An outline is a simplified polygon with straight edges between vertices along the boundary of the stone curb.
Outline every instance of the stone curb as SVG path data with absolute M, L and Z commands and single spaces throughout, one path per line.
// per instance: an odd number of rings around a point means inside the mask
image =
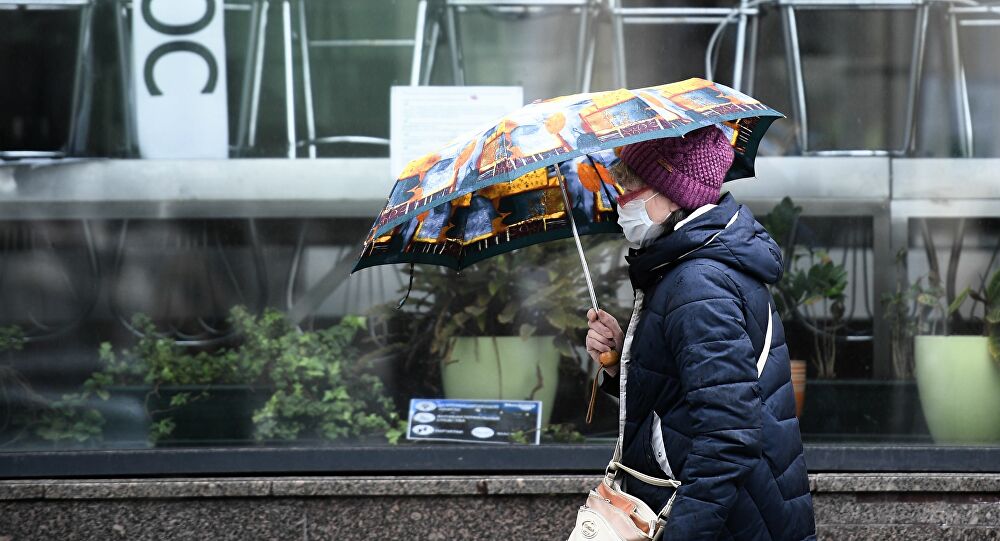
M 306 477 L 85 480 L 16 480 L 0 481 L 0 500 L 76 500 L 309 497 L 394 496 L 480 496 L 584 494 L 599 482 L 600 476 L 574 475 L 547 475 L 543 476 L 506 476 Z M 814 493 L 901 492 L 926 492 L 991 493 L 1000 492 L 1000 474 L 812 474 L 810 478 L 810 488 Z

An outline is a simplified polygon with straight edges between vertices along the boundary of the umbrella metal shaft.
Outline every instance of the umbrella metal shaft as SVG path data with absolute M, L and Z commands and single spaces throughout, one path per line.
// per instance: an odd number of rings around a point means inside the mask
M 584 272 L 587 285 L 593 308 L 597 312 L 599 308 L 596 295 L 588 265 L 585 256 L 575 222 L 565 182 L 565 177 L 559 171 L 559 183 L 564 203 L 565 210 L 567 215 Z

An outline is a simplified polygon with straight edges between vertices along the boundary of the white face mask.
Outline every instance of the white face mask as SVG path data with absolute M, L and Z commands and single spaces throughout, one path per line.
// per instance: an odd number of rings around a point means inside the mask
M 645 247 L 661 235 L 665 228 L 662 223 L 655 223 L 650 217 L 646 208 L 646 202 L 656 197 L 659 193 L 655 193 L 646 199 L 636 199 L 618 207 L 618 224 L 622 227 L 627 245 L 635 250 Z

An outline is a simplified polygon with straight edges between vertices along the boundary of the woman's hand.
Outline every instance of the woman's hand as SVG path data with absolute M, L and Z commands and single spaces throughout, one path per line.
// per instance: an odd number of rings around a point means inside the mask
M 615 318 L 603 310 L 590 309 L 587 314 L 589 330 L 586 339 L 586 348 L 594 362 L 600 363 L 600 357 L 602 353 L 613 351 L 620 356 L 624 340 L 624 335 L 619 324 Z

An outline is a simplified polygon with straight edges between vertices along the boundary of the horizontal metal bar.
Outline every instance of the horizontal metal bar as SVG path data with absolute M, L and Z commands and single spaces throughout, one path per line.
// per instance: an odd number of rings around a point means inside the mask
M 385 138 L 372 137 L 368 136 L 330 136 L 328 137 L 322 137 L 311 140 L 300 141 L 297 146 L 302 147 L 307 145 L 322 144 L 368 144 L 384 146 L 390 146 L 390 140 Z
M 891 160 L 892 191 L 894 200 L 921 199 L 929 199 L 942 200 L 958 198 L 963 199 L 994 199 L 993 204 L 999 206 L 1000 192 L 1000 158 L 911 158 Z
M 884 150 L 848 150 L 820 150 L 808 151 L 803 155 L 813 157 L 884 157 L 892 155 L 894 151 Z
M 724 18 L 702 17 L 654 17 L 642 16 L 640 17 L 625 17 L 622 19 L 625 24 L 634 25 L 676 24 L 717 24 L 725 20 Z M 730 23 L 738 23 L 737 18 L 730 21 Z
M 148 218 L 153 219 L 223 217 L 373 217 L 384 205 L 394 179 L 389 170 L 389 160 L 384 158 L 330 158 L 310 160 L 262 159 L 206 160 L 63 160 L 44 163 L 14 163 L 0 166 L 0 215 L 7 219 Z
M 792 197 L 795 204 L 803 209 L 803 215 L 817 217 L 874 217 L 888 214 L 889 203 L 884 201 L 878 201 L 851 199 L 823 199 Z M 747 206 L 757 216 L 761 216 L 770 212 L 786 196 L 764 197 L 746 197 L 737 195 L 736 198 L 738 202 Z
M 922 6 L 926 4 L 926 0 L 777 0 L 777 6 L 788 6 L 797 9 L 911 9 Z
M 949 8 L 949 14 L 1000 14 L 1000 5 L 995 5 L 993 6 L 979 6 L 957 7 L 953 7 Z
M 690 15 L 697 16 L 715 16 L 719 20 L 724 19 L 734 13 L 738 14 L 757 15 L 759 12 L 758 8 L 707 8 L 685 7 L 664 7 L 648 8 L 650 7 L 636 8 L 619 7 L 611 9 L 612 15 L 629 16 L 686 16 Z
M 250 11 L 254 8 L 251 3 L 237 2 L 224 2 L 224 10 L 229 11 Z M 134 4 L 130 1 L 126 1 L 122 3 L 125 8 L 131 10 Z M 253 0 L 255 3 L 261 0 Z
M 0 160 L 19 160 L 24 159 L 57 158 L 61 158 L 65 156 L 65 152 L 61 151 L 51 151 L 29 150 L 19 151 L 11 150 L 9 151 L 0 151 Z
M 529 7 L 559 7 L 568 6 L 581 7 L 593 4 L 593 0 L 502 0 L 498 1 L 494 0 L 447 0 L 446 4 L 449 6 L 462 7 L 502 7 L 506 6 Z
M 840 201 L 868 201 L 885 202 L 890 196 L 890 159 L 883 157 L 760 157 L 755 162 L 756 178 L 727 182 L 723 187 L 732 191 L 738 198 L 780 198 L 786 195 L 796 200 L 805 199 Z
M 255 159 L 208 160 L 24 160 L 0 164 L 0 216 L 12 219 L 144 218 L 255 217 L 307 216 L 322 217 L 370 217 L 383 207 L 394 180 L 387 158 L 327 158 L 315 160 Z M 756 160 L 756 178 L 728 182 L 723 187 L 747 203 L 759 206 L 775 203 L 786 195 L 802 203 L 810 213 L 828 215 L 873 215 L 889 211 L 890 192 L 896 205 L 891 210 L 913 216 L 922 214 L 949 216 L 968 210 L 989 217 L 1000 213 L 1000 182 L 996 181 L 1000 160 L 975 158 L 899 159 L 884 157 L 761 157 Z M 335 136 L 297 143 L 301 145 L 343 143 L 387 145 L 387 139 L 363 136 Z M 897 206 L 902 201 L 920 201 L 922 206 Z M 927 205 L 930 200 L 956 203 Z M 953 189 L 957 179 L 961 179 L 962 190 Z
M 893 219 L 928 218 L 1000 218 L 1000 202 L 996 199 L 930 199 L 926 200 L 914 199 L 893 201 L 890 206 L 890 212 Z
M 0 0 L 0 8 L 8 7 L 21 8 L 27 8 L 40 7 L 45 8 L 68 7 L 74 7 L 74 8 L 91 4 L 94 0 Z
M 415 39 L 332 39 L 330 40 L 311 40 L 308 44 L 312 47 L 399 47 L 402 46 L 411 47 L 415 45 Z
M 0 453 L 0 479 L 54 478 L 93 478 L 247 474 L 372 474 L 412 473 L 438 475 L 445 472 L 454 474 L 477 473 L 596 473 L 604 470 L 614 443 L 609 441 L 601 444 L 518 446 L 413 445 L 367 447 L 197 448 L 137 450 L 8 452 Z M 1000 472 L 1000 447 L 958 447 L 923 445 L 863 445 L 805 444 L 805 456 L 810 472 Z
M 1000 26 L 1000 19 L 975 19 L 973 20 L 960 20 L 958 25 L 965 27 L 985 27 Z

